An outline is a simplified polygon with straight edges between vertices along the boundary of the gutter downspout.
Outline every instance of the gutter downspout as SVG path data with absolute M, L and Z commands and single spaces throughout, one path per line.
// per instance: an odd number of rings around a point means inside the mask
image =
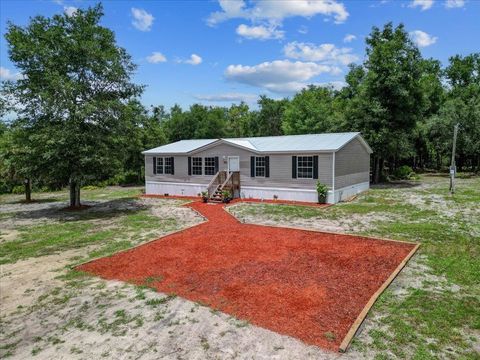
M 333 199 L 332 203 L 335 203 L 335 152 L 332 152 L 332 191 Z

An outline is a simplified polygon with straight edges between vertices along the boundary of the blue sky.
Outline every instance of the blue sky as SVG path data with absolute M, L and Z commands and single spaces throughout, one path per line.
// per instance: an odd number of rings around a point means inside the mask
M 420 47 L 424 57 L 432 57 L 446 64 L 450 55 L 480 52 L 480 0 L 343 1 L 335 0 L 177 1 L 151 1 L 103 1 L 105 15 L 101 23 L 115 32 L 118 44 L 128 51 L 139 66 L 134 81 L 148 86 L 141 99 L 145 105 L 164 105 L 168 108 L 178 102 L 184 108 L 196 102 L 211 105 L 229 105 L 243 100 L 253 106 L 261 93 L 276 98 L 290 96 L 307 84 L 330 84 L 341 87 L 349 62 L 362 62 L 365 51 L 365 38 L 374 26 L 381 26 L 391 20 L 394 24 L 404 23 L 407 30 Z M 0 4 L 0 24 L 2 36 L 0 42 L 0 78 L 13 80 L 20 75 L 8 58 L 6 42 L 4 38 L 7 21 L 26 26 L 30 17 L 40 14 L 47 16 L 63 12 L 73 15 L 76 8 L 84 8 L 97 2 L 76 0 L 36 1 L 2 0 Z

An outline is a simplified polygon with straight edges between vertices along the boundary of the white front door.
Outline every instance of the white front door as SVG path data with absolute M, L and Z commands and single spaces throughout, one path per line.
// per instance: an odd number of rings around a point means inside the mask
M 236 171 L 240 171 L 240 163 L 239 156 L 229 156 L 228 159 L 228 172 Z

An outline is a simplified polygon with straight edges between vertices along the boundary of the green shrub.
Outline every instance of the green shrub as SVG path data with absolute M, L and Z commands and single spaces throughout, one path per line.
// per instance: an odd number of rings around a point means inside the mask
M 25 187 L 21 185 L 17 185 L 13 187 L 11 193 L 14 194 L 23 194 L 25 191 Z
M 395 170 L 393 176 L 396 179 L 400 180 L 404 180 L 415 179 L 417 176 L 411 167 L 407 165 L 403 165 Z
M 316 187 L 319 198 L 320 197 L 326 198 L 328 191 L 328 187 L 324 184 L 323 184 L 319 181 L 317 181 Z

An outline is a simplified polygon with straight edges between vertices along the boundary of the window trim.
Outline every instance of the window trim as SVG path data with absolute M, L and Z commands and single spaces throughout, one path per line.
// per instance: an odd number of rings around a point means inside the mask
M 156 175 L 165 175 L 164 167 L 165 161 L 164 157 L 156 157 Z M 159 161 L 160 159 L 162 164 L 159 167 Z M 160 170 L 162 171 L 159 171 Z
M 208 156 L 203 158 L 203 175 L 208 176 L 214 176 L 215 174 L 215 156 Z M 213 170 L 212 174 L 207 174 L 207 167 L 210 168 Z M 213 162 L 213 165 L 209 165 L 207 166 L 207 159 L 208 159 Z
M 297 155 L 296 164 L 296 179 L 314 179 L 314 156 L 312 155 Z M 312 173 L 311 177 L 300 177 L 299 174 L 300 174 L 299 169 L 299 158 L 303 158 L 301 157 L 307 157 L 311 158 L 311 164 L 312 162 L 311 169 L 311 173 Z M 302 166 L 302 168 L 306 168 L 308 167 Z
M 255 156 L 255 162 L 254 166 L 255 176 L 257 178 L 266 178 L 266 156 Z M 257 159 L 260 159 L 263 158 L 263 166 L 257 166 Z M 257 174 L 257 168 L 263 168 L 263 176 Z
M 204 174 L 204 168 L 203 170 L 204 162 L 203 157 L 192 157 L 191 169 L 191 176 L 203 176 Z M 200 174 L 195 174 L 195 173 L 194 169 L 200 167 Z M 194 163 L 196 159 L 200 159 L 200 165 L 194 165 Z
M 168 175 L 172 175 L 172 171 L 173 163 L 171 160 L 171 157 L 165 157 L 164 160 L 164 174 Z M 170 169 L 171 170 L 167 173 L 166 171 L 167 167 L 167 160 L 169 161 L 169 165 L 168 165 Z
M 172 175 L 171 173 L 171 169 L 173 165 L 173 162 L 170 161 L 171 157 L 167 157 L 157 156 L 156 158 L 156 162 L 155 166 L 156 173 L 153 175 L 159 175 L 163 176 L 168 175 Z M 168 165 L 170 168 L 170 172 L 168 172 L 167 174 L 166 169 Z M 169 165 L 166 164 L 167 160 L 171 162 L 170 163 Z M 159 163 L 160 159 L 162 164 L 159 167 Z

